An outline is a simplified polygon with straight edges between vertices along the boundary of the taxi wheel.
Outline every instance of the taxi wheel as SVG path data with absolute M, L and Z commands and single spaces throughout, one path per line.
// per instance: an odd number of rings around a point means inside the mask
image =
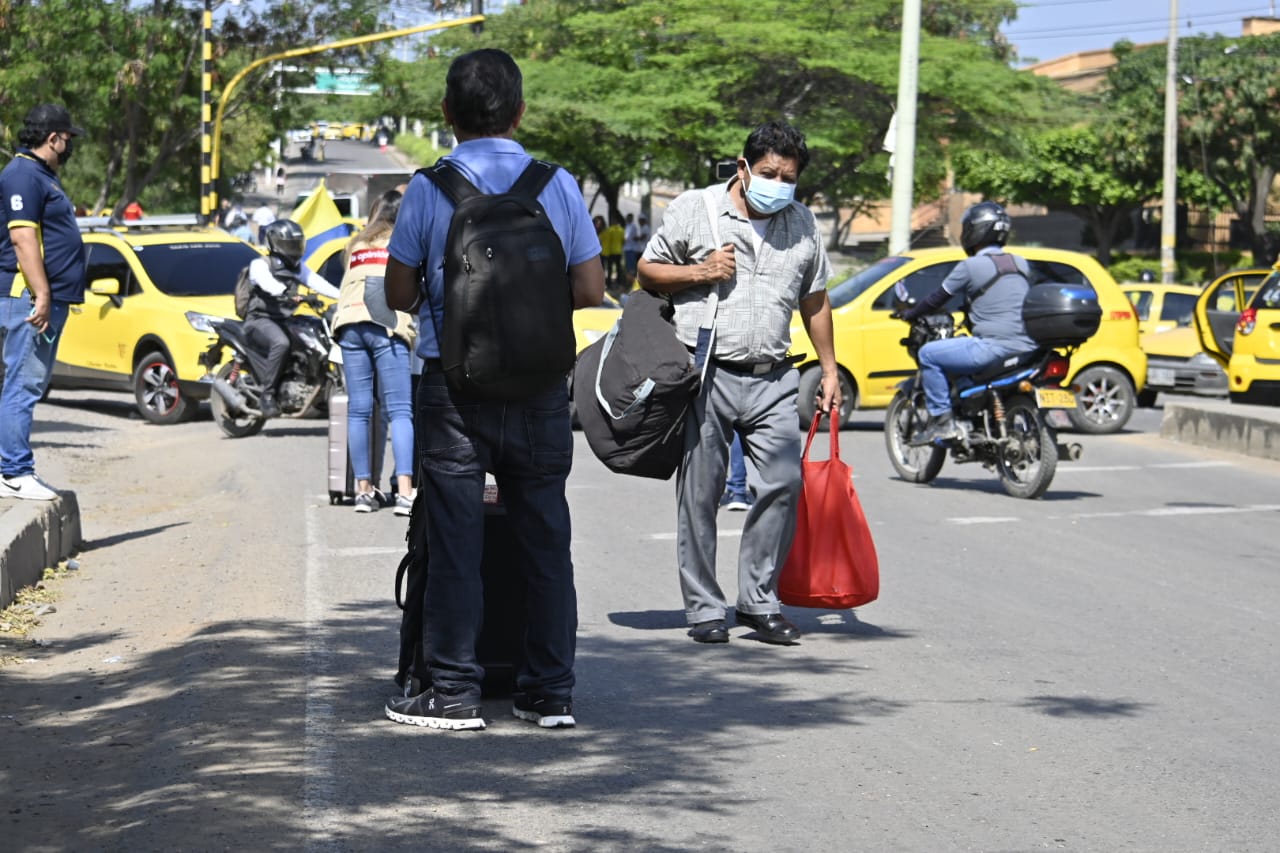
M 159 425 L 171 425 L 191 419 L 197 412 L 197 403 L 186 396 L 180 389 L 177 374 L 167 356 L 160 352 L 148 352 L 138 363 L 133 374 L 132 385 L 138 409 L 146 420 Z
M 821 388 L 821 370 L 819 366 L 813 365 L 802 371 L 799 380 L 797 405 L 800 424 L 802 429 L 807 431 L 817 413 L 816 398 Z M 840 412 L 840 425 L 847 423 L 851 416 L 856 404 L 856 390 L 849 376 L 841 369 L 839 373 L 842 401 Z M 828 422 L 824 416 L 819 428 L 827 428 Z
M 1112 367 L 1099 365 L 1086 368 L 1074 377 L 1072 384 L 1081 388 L 1077 394 L 1077 408 L 1067 412 L 1073 426 L 1079 431 L 1091 434 L 1108 434 L 1120 431 L 1128 422 L 1137 404 L 1136 393 L 1128 378 L 1120 371 Z

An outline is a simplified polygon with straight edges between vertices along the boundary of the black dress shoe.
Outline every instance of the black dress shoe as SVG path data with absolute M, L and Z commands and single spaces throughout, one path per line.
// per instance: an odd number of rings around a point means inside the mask
M 760 614 L 756 615 L 735 611 L 736 621 L 740 625 L 754 629 L 762 641 L 773 644 L 786 645 L 794 644 L 802 635 L 798 628 L 780 613 Z
M 716 619 L 693 624 L 688 633 L 697 643 L 727 643 L 729 639 L 729 633 L 724 619 Z

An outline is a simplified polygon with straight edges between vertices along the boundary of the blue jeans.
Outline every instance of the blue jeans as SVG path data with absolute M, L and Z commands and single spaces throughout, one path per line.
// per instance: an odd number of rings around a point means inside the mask
M 25 295 L 17 297 L 0 296 L 0 333 L 3 337 L 4 382 L 0 395 L 0 472 L 6 477 L 15 477 L 34 473 L 34 460 L 30 440 L 34 409 L 47 387 L 61 334 L 69 312 L 69 303 L 55 301 L 51 303 L 49 326 L 43 333 L 37 332 L 34 326 L 26 322 L 33 306 L 31 299 Z
M 370 436 L 376 378 L 376 387 L 385 417 L 389 420 L 396 476 L 413 475 L 414 439 L 409 346 L 402 340 L 389 335 L 383 326 L 369 321 L 342 326 L 337 336 L 343 357 L 343 372 L 348 395 L 348 448 L 355 480 L 372 480 L 372 462 L 370 458 Z
M 729 470 L 726 486 L 726 492 L 730 497 L 744 499 L 748 498 L 747 481 L 747 474 L 741 436 L 735 431 L 730 449 Z
M 476 644 L 482 624 L 484 594 L 481 572 L 485 518 L 483 499 L 486 471 L 493 473 L 506 510 L 514 546 L 527 581 L 525 659 L 517 676 L 517 688 L 556 700 L 571 700 L 576 642 L 577 608 L 570 548 L 570 516 L 565 489 L 574 451 L 566 383 L 561 382 L 526 400 L 515 402 L 478 401 L 449 390 L 443 373 L 429 366 L 418 386 L 418 422 L 421 492 L 427 516 L 429 565 L 424 611 L 424 650 L 432 685 L 442 692 L 478 695 L 483 671 L 476 658 Z
M 948 377 L 971 375 L 1005 357 L 1022 351 L 1024 347 L 1009 344 L 999 341 L 968 336 L 933 341 L 925 344 L 919 351 L 919 360 L 927 409 L 930 415 L 942 415 L 951 412 L 951 404 Z

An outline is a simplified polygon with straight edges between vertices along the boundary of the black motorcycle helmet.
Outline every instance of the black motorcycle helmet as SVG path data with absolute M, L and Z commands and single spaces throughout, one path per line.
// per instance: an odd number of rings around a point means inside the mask
M 264 229 L 264 238 L 270 254 L 279 258 L 291 267 L 296 267 L 302 260 L 306 239 L 302 229 L 295 221 L 288 219 L 281 219 L 268 224 Z
M 980 249 L 987 246 L 1004 246 L 1008 240 L 1011 228 L 1011 220 L 1004 208 L 993 202 L 988 201 L 973 205 L 966 210 L 962 217 L 961 244 L 967 255 L 972 256 Z

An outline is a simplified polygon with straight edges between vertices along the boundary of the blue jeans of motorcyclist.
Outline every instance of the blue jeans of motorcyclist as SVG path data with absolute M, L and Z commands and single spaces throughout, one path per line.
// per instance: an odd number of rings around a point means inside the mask
M 337 339 L 342 352 L 344 380 L 348 394 L 348 445 L 353 475 L 356 480 L 373 480 L 370 444 L 375 386 L 385 416 L 389 421 L 396 476 L 412 476 L 414 463 L 414 441 L 409 346 L 404 340 L 389 335 L 385 327 L 370 321 L 341 326 Z
M 0 334 L 4 335 L 2 346 L 4 370 L 3 386 L 0 392 L 0 471 L 6 478 L 34 474 L 34 460 L 30 440 L 34 409 L 47 387 L 61 334 L 69 312 L 69 303 L 51 301 L 49 325 L 43 333 L 26 321 L 32 311 L 33 302 L 27 295 L 16 297 L 0 296 Z
M 1019 352 L 1023 348 L 996 340 L 967 336 L 944 339 L 927 343 L 919 350 L 919 361 L 927 409 L 930 415 L 937 416 L 951 412 L 951 404 L 948 377 L 970 375 L 1006 356 Z
M 438 691 L 478 696 L 483 672 L 476 658 L 476 642 L 482 625 L 484 594 L 481 572 L 485 518 L 483 499 L 486 470 L 493 473 L 505 509 L 519 564 L 527 579 L 525 660 L 517 676 L 517 688 L 556 700 L 571 700 L 578 613 L 570 552 L 570 516 L 565 489 L 574 451 L 566 383 L 558 382 L 545 391 L 520 402 L 479 401 L 450 390 L 438 366 L 429 363 L 419 383 L 416 429 L 419 437 L 420 485 L 427 519 L 430 562 L 424 608 L 424 650 L 432 684 Z

